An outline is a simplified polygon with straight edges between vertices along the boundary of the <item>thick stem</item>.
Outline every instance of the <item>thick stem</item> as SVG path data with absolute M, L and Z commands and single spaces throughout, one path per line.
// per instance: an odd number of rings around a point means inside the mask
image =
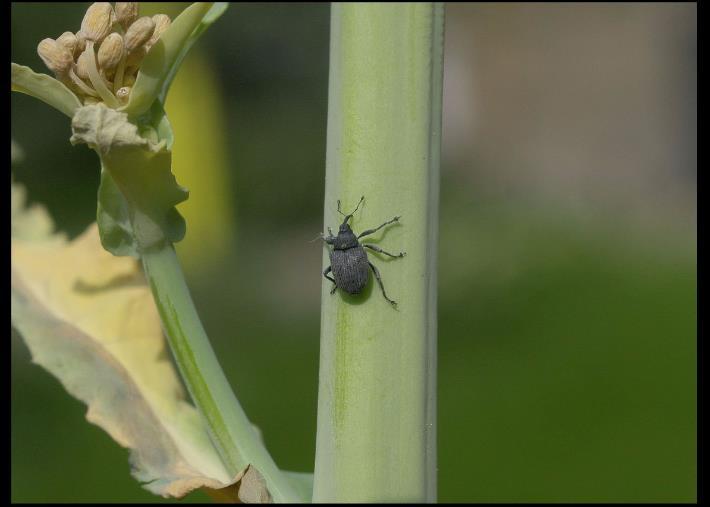
M 160 249 L 144 254 L 142 258 L 145 272 L 161 317 L 164 330 L 179 369 L 193 400 L 204 419 L 209 430 L 211 438 L 229 472 L 234 475 L 251 463 L 264 477 L 269 490 L 275 502 L 296 502 L 300 500 L 285 474 L 278 469 L 241 407 L 230 386 L 213 351 L 192 301 L 174 249 L 171 244 Z
M 340 223 L 335 207 L 338 198 L 348 210 L 364 195 L 366 200 L 351 222 L 356 233 L 373 227 L 396 215 L 402 216 L 399 224 L 390 225 L 367 239 L 389 251 L 407 251 L 405 258 L 392 259 L 370 252 L 370 261 L 379 267 L 388 295 L 399 303 L 396 310 L 387 303 L 373 280 L 361 296 L 329 295 L 330 282 L 324 283 L 322 291 L 321 344 L 317 441 L 313 500 L 317 502 L 436 502 L 436 272 L 443 35 L 443 5 L 427 3 L 403 4 L 336 3 L 332 5 L 329 104 L 324 226 Z M 330 263 L 324 251 L 324 267 Z

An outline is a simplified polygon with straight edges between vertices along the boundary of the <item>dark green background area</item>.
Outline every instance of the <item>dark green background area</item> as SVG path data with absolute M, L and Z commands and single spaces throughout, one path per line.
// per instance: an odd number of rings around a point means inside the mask
M 696 500 L 696 267 L 694 217 L 653 221 L 653 217 L 673 215 L 674 210 L 648 208 L 646 225 L 615 215 L 601 198 L 598 213 L 571 213 L 551 197 L 533 200 L 485 178 L 484 161 L 472 169 L 447 156 L 445 129 L 440 211 L 438 413 L 440 502 L 608 501 L 691 502 Z M 327 4 L 233 4 L 200 42 L 219 78 L 229 126 L 230 194 L 234 200 L 237 250 L 228 261 L 198 276 L 187 272 L 194 299 L 217 354 L 249 417 L 260 429 L 280 468 L 312 472 L 315 446 L 318 364 L 320 267 L 321 250 L 306 243 L 321 229 L 326 128 L 329 11 Z M 84 418 L 85 406 L 68 396 L 56 380 L 31 362 L 25 344 L 12 334 L 12 412 L 11 499 L 18 502 L 98 502 L 165 501 L 146 492 L 130 477 L 127 452 Z M 25 151 L 25 160 L 12 169 L 16 180 L 27 186 L 30 201 L 45 203 L 62 229 L 75 236 L 94 219 L 98 169 L 93 153 L 70 147 L 68 120 L 32 98 L 12 94 L 12 135 Z M 85 4 L 12 6 L 12 60 L 42 70 L 34 49 L 38 40 L 79 23 Z M 315 267 L 303 286 L 282 285 L 279 275 Z M 285 250 L 291 240 L 298 244 L 299 258 Z M 207 501 L 197 492 L 183 501 Z M 694 174 L 695 168 L 678 167 L 679 173 Z

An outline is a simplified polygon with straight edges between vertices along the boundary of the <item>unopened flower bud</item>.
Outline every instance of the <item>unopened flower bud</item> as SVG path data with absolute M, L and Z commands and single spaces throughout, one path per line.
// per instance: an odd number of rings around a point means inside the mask
M 56 39 L 57 42 L 63 46 L 73 55 L 75 51 L 78 44 L 78 40 L 75 34 L 70 31 L 65 32 Z
M 126 30 L 138 17 L 138 2 L 115 2 L 115 9 L 116 21 L 120 23 Z
M 138 48 L 143 46 L 152 36 L 155 26 L 154 21 L 149 17 L 145 16 L 138 19 L 128 28 L 124 37 L 126 52 L 131 53 L 133 52 Z
M 84 51 L 79 57 L 76 62 L 76 73 L 80 78 L 85 79 L 89 79 L 90 58 L 95 58 L 95 55 L 93 51 Z
M 86 47 L 86 39 L 81 32 L 82 31 L 78 31 L 76 34 L 77 44 L 74 51 L 74 55 L 75 59 L 79 57 L 81 53 L 83 53 Z
M 143 45 L 127 55 L 125 66 L 128 67 L 139 67 L 141 63 L 147 52 L 147 51 Z
M 104 39 L 98 51 L 97 58 L 99 67 L 106 72 L 111 71 L 117 67 L 123 55 L 124 51 L 123 38 L 117 33 L 112 33 Z
M 48 68 L 56 74 L 65 74 L 70 70 L 73 63 L 73 59 L 72 55 L 66 47 L 51 38 L 46 38 L 40 42 L 37 48 L 38 54 Z
M 95 2 L 87 9 L 81 25 L 81 33 L 87 41 L 100 42 L 110 33 L 115 20 L 115 16 L 113 8 L 109 2 Z
M 167 15 L 163 14 L 158 14 L 151 17 L 155 24 L 155 26 L 153 34 L 147 43 L 145 44 L 147 49 L 150 49 L 158 40 L 163 33 L 169 28 L 171 24 L 171 20 Z

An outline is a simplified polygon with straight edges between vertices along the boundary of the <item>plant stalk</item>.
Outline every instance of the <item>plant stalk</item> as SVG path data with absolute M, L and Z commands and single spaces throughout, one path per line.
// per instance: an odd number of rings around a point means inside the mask
M 182 377 L 195 404 L 205 420 L 212 440 L 230 474 L 234 476 L 249 464 L 253 465 L 264 477 L 273 500 L 278 503 L 300 501 L 290 482 L 283 472 L 279 470 L 245 414 L 219 364 L 194 306 L 173 246 L 169 244 L 161 248 L 142 255 L 144 269 L 160 315 L 164 330 Z
M 392 259 L 367 251 L 371 262 L 380 270 L 388 296 L 398 302 L 397 310 L 388 304 L 372 279 L 363 294 L 349 297 L 340 290 L 330 296 L 331 283 L 324 279 L 322 294 L 318 419 L 313 502 L 435 502 L 436 496 L 436 312 L 439 170 L 443 45 L 443 5 L 428 3 L 333 3 L 331 10 L 331 43 L 324 227 L 337 226 L 342 220 L 335 209 L 338 198 L 346 211 L 350 212 L 363 194 L 366 201 L 350 222 L 356 234 L 401 214 L 401 220 L 360 241 L 375 243 L 388 252 L 407 251 L 404 259 Z M 331 264 L 324 247 L 324 268 Z

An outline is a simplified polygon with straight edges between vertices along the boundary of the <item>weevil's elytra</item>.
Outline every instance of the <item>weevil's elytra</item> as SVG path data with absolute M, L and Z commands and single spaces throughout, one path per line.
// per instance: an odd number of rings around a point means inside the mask
M 343 223 L 339 226 L 338 236 L 333 236 L 332 231 L 328 228 L 329 236 L 323 236 L 324 241 L 333 247 L 329 253 L 331 264 L 323 273 L 324 277 L 334 283 L 331 294 L 338 288 L 349 294 L 360 294 L 368 282 L 370 268 L 372 270 L 386 300 L 394 306 L 398 305 L 395 301 L 388 298 L 378 269 L 369 261 L 365 248 L 396 258 L 404 257 L 405 253 L 401 252 L 396 255 L 387 252 L 375 245 L 358 243 L 360 238 L 372 234 L 387 225 L 397 222 L 401 217 L 397 216 L 375 228 L 366 230 L 357 236 L 349 226 L 348 222 L 360 206 L 364 199 L 363 195 L 352 213 L 345 215 L 340 208 L 340 200 L 337 201 L 337 211 L 345 217 Z M 327 275 L 332 272 L 333 278 Z

